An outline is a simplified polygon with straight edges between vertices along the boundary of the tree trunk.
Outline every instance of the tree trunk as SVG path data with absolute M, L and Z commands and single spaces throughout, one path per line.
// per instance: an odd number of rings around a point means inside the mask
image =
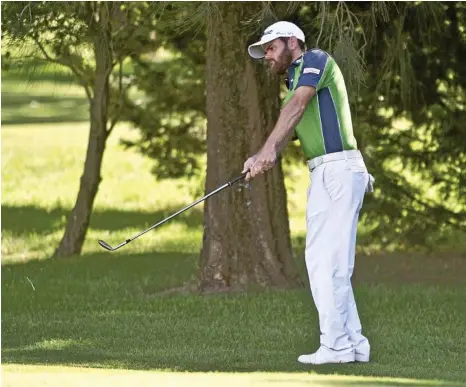
M 88 228 L 94 202 L 101 179 L 100 175 L 103 156 L 108 135 L 107 127 L 109 96 L 109 78 L 112 67 L 112 51 L 109 42 L 111 38 L 108 26 L 108 14 L 103 6 L 100 13 L 99 28 L 95 35 L 94 44 L 96 67 L 93 97 L 90 101 L 90 131 L 83 175 L 80 180 L 80 186 L 75 205 L 69 217 L 63 238 L 54 253 L 54 257 L 62 257 L 80 254 Z
M 202 291 L 212 291 L 243 288 L 247 286 L 274 287 L 288 287 L 301 285 L 292 257 L 286 195 L 280 161 L 272 170 L 250 182 L 249 189 L 241 183 L 209 198 L 204 206 L 204 236 L 200 262 L 200 287 Z M 218 13 L 212 16 L 208 23 L 207 62 L 207 167 L 206 192 L 211 191 L 239 174 L 247 157 L 258 151 L 273 128 L 279 113 L 279 79 L 270 77 L 267 69 L 260 63 L 253 63 L 247 52 L 247 33 L 241 21 L 245 20 L 244 3 L 217 3 Z

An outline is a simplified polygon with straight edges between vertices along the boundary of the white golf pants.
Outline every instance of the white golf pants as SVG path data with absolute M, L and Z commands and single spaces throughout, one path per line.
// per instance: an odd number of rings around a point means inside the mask
M 358 218 L 370 177 L 372 184 L 372 176 L 369 175 L 362 157 L 328 162 L 320 165 L 311 171 L 311 182 L 308 192 L 306 218 L 307 228 L 305 258 L 312 295 L 319 315 L 320 341 L 321 345 L 331 350 L 346 352 L 368 341 L 361 333 L 362 329 L 352 289 L 351 281 L 355 260 L 355 249 Z

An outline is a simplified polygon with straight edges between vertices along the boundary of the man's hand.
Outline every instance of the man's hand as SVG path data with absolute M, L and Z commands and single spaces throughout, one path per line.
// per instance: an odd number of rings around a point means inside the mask
M 256 176 L 265 172 L 273 167 L 277 160 L 278 154 L 273 146 L 267 146 L 260 151 L 251 167 L 249 168 L 249 172 L 246 177 L 246 181 Z
M 294 129 L 300 121 L 309 102 L 316 93 L 316 89 L 311 86 L 301 86 L 295 92 L 293 96 L 281 111 L 279 118 L 272 132 L 269 136 L 265 144 L 260 152 L 254 156 L 250 157 L 244 164 L 243 173 L 248 172 L 245 179 L 247 181 L 256 176 L 265 172 L 273 167 L 277 160 L 278 156 L 295 134 Z
M 253 156 L 252 156 L 245 161 L 243 168 L 242 173 L 248 172 L 245 178 L 246 181 L 248 181 L 251 177 L 249 172 L 252 166 L 255 162 L 258 156 L 257 154 Z

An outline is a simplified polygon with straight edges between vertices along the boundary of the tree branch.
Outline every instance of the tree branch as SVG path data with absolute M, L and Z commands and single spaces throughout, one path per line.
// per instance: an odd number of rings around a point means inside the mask
M 48 54 L 45 48 L 39 40 L 38 38 L 33 36 L 34 41 L 46 59 L 47 60 L 53 63 L 59 64 L 64 66 L 70 68 L 84 88 L 88 99 L 90 102 L 92 99 L 92 93 L 88 83 L 86 82 L 84 77 L 73 65 L 70 61 L 66 61 L 62 59 L 54 58 Z
M 119 77 L 118 81 L 119 85 L 119 97 L 118 110 L 111 121 L 107 131 L 109 136 L 116 124 L 119 120 L 121 116 L 123 105 L 123 97 L 126 92 L 129 88 L 130 84 L 124 89 L 123 88 L 123 61 L 120 57 L 119 62 Z
M 329 50 L 331 51 L 333 36 L 333 32 L 335 24 L 336 22 L 338 25 L 339 21 L 338 14 L 341 2 L 339 1 L 337 4 L 337 8 L 335 12 L 335 16 L 333 21 L 332 24 L 329 37 L 330 41 L 329 42 Z
M 325 5 L 325 1 L 321 3 L 322 11 L 321 21 L 321 25 L 319 33 L 316 44 L 316 47 L 319 47 L 319 41 L 322 35 L 324 27 L 325 17 L 325 12 L 326 8 Z
M 415 196 L 406 189 L 401 186 L 389 177 L 387 175 L 387 179 L 394 189 L 397 190 L 410 199 L 414 202 L 421 205 L 425 207 L 432 212 L 435 211 L 442 214 L 454 219 L 457 221 L 458 216 L 461 220 L 461 215 L 464 213 L 456 213 L 443 207 L 432 205 L 415 197 Z M 452 221 L 452 220 L 447 218 L 445 221 L 448 224 L 461 229 L 461 222 L 457 223 Z M 431 218 L 427 215 L 423 214 L 427 218 Z M 419 216 L 421 214 L 418 212 Z
M 31 6 L 30 1 L 23 9 L 21 12 L 19 16 L 19 19 L 21 22 L 23 14 L 26 10 L 27 9 L 29 9 L 29 12 L 30 20 L 32 20 L 32 15 Z

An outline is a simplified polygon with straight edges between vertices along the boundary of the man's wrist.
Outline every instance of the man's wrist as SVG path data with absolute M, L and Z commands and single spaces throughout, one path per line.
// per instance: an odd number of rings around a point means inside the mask
M 277 141 L 269 139 L 264 145 L 262 149 L 261 148 L 261 152 L 265 149 L 271 149 L 276 152 L 278 153 L 279 145 Z

